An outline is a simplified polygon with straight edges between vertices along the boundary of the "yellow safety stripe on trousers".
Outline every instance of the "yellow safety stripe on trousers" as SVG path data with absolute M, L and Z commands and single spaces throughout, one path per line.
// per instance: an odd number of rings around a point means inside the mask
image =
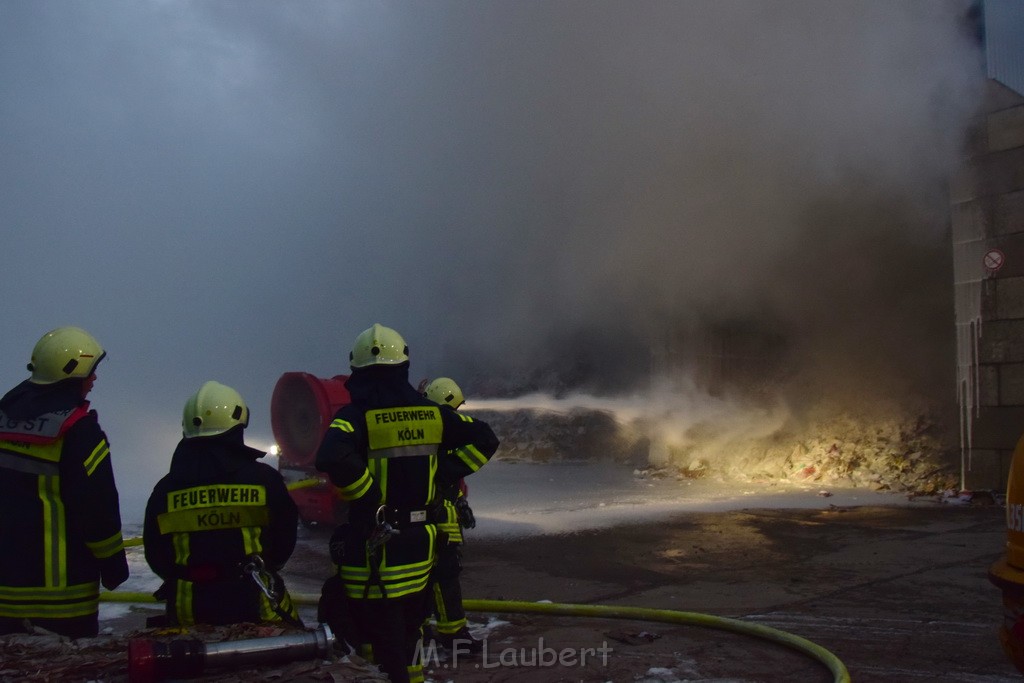
M 453 451 L 473 472 L 477 472 L 487 461 L 487 459 L 474 444 L 469 444 L 458 448 Z
M 433 588 L 433 597 L 437 616 L 436 621 L 439 626 L 442 623 L 447 623 L 446 612 L 446 607 L 444 602 L 440 584 L 434 581 Z
M 348 433 L 354 432 L 354 428 L 352 424 L 346 420 L 340 419 L 334 419 L 330 424 L 329 428 L 335 428 Z
M 349 485 L 338 489 L 338 496 L 343 500 L 349 501 L 358 499 L 365 495 L 373 484 L 373 480 L 368 469 L 363 471 L 363 473 L 356 481 Z
M 409 683 L 424 683 L 425 680 L 423 670 L 423 665 L 418 664 L 407 665 L 407 672 Z
M 99 585 L 98 581 L 69 586 L 47 587 L 16 587 L 0 586 L 0 617 L 19 618 L 54 618 L 83 616 L 96 613 L 98 609 Z
M 433 587 L 433 596 L 437 614 L 436 621 L 436 628 L 439 633 L 447 635 L 455 634 L 468 624 L 466 617 L 452 621 L 449 620 L 442 589 L 440 583 L 434 582 Z
M 177 579 L 175 586 L 175 613 L 179 626 L 189 626 L 195 624 L 195 619 L 193 611 L 193 583 L 182 579 Z
M 161 513 L 157 517 L 160 533 L 165 534 L 177 532 L 194 532 L 225 529 L 266 526 L 269 522 L 269 510 L 266 506 L 256 507 L 227 506 L 215 508 L 200 508 Z
M 111 556 L 123 550 L 124 544 L 121 531 L 120 530 L 108 538 L 100 541 L 92 542 L 86 541 L 86 545 L 97 559 L 103 559 Z
M 66 532 L 64 504 L 60 496 L 60 476 L 39 476 L 38 481 L 38 494 L 42 504 L 43 524 L 44 582 L 47 587 L 66 586 Z
M 267 622 L 278 621 L 284 621 L 284 618 L 273 609 L 269 600 L 265 594 L 261 592 L 259 594 L 260 601 L 259 606 L 260 619 Z M 298 611 L 290 596 L 289 592 L 285 590 L 278 604 L 280 610 L 294 619 L 298 620 Z
M 83 463 L 87 476 L 91 476 L 100 463 L 109 455 L 110 451 L 108 443 L 105 439 L 101 439 L 100 443 L 96 446 L 90 455 Z
M 438 530 L 445 532 L 448 536 L 447 543 L 461 543 L 463 539 L 461 531 L 461 527 L 458 520 L 458 514 L 453 502 L 447 499 L 443 499 L 443 507 L 445 514 L 445 521 L 437 523 Z

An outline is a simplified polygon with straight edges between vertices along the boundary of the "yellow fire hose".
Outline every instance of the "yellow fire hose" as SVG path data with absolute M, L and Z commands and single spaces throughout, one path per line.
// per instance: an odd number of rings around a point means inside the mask
M 467 612 L 500 613 L 535 613 L 559 616 L 572 616 L 637 620 L 680 625 L 687 625 L 722 630 L 755 637 L 789 647 L 821 663 L 833 674 L 834 683 L 850 683 L 851 678 L 844 664 L 830 651 L 804 638 L 773 628 L 740 620 L 693 612 L 623 606 L 595 605 L 469 599 L 462 602 Z M 106 591 L 101 593 L 100 600 L 104 602 L 137 603 L 157 603 L 156 599 L 149 593 L 133 592 L 112 592 Z M 320 596 L 315 594 L 291 594 L 292 602 L 298 605 L 317 605 Z
M 500 613 L 535 613 L 559 616 L 570 616 L 636 620 L 717 629 L 759 638 L 791 648 L 821 663 L 832 673 L 835 683 L 850 683 L 850 676 L 844 664 L 830 651 L 804 638 L 773 628 L 740 620 L 693 612 L 622 606 L 593 605 L 469 599 L 462 602 L 467 612 Z M 101 592 L 100 600 L 106 602 L 137 603 L 157 603 L 156 599 L 148 592 Z M 317 605 L 320 595 L 308 594 L 291 594 L 292 602 L 297 605 Z M 326 482 L 319 478 L 308 478 L 287 484 L 289 490 L 313 487 Z M 125 539 L 124 545 L 128 547 L 142 544 L 142 538 Z

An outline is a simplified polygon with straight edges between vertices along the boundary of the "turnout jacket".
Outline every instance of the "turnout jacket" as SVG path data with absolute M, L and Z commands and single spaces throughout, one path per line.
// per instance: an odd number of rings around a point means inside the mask
M 83 397 L 81 380 L 66 380 L 44 386 L 25 381 L 0 398 L 0 617 L 22 619 L 75 619 L 97 615 L 100 582 L 111 590 L 129 577 L 122 536 L 118 494 L 111 465 L 109 444 L 95 413 Z
M 282 620 L 248 573 L 242 571 L 259 554 L 267 570 L 276 576 L 295 548 L 298 512 L 279 472 L 267 464 L 256 461 L 265 454 L 244 444 L 241 425 L 221 435 L 181 439 L 174 453 L 168 474 L 157 483 L 147 503 L 144 526 L 145 557 L 152 570 L 165 581 L 155 595 L 166 600 L 166 612 L 171 621 L 183 626 L 195 623 L 220 624 Z M 294 618 L 294 608 L 286 592 L 282 594 L 280 607 Z
M 343 499 L 351 501 L 348 523 L 339 528 L 335 539 L 343 549 L 338 565 L 347 596 L 359 599 L 399 598 L 426 589 L 434 560 L 437 525 L 444 517 L 441 489 L 479 470 L 497 450 L 499 441 L 488 424 L 452 410 L 443 410 L 408 384 L 408 363 L 395 366 L 374 366 L 354 369 L 346 384 L 352 402 L 337 411 L 317 451 L 316 467 L 329 475 Z M 385 520 L 400 531 L 373 553 L 367 554 L 367 539 L 377 527 L 379 507 Z

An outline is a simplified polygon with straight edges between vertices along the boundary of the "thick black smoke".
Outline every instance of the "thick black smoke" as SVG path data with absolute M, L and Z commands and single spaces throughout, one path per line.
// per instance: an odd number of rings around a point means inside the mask
M 346 371 L 348 347 L 358 332 L 376 321 L 400 329 L 414 350 L 413 375 L 465 377 L 470 392 L 576 387 L 621 393 L 640 386 L 651 371 L 680 365 L 714 383 L 738 374 L 820 391 L 880 376 L 920 391 L 952 364 L 943 186 L 957 159 L 981 80 L 977 47 L 963 28 L 964 2 L 867 0 L 559 1 L 388 3 L 106 0 L 81 4 L 9 0 L 0 3 L 0 222 L 4 233 L 5 385 L 17 382 L 33 341 L 57 324 L 79 324 L 93 331 L 110 351 L 94 396 L 110 435 L 119 474 L 143 497 L 167 465 L 184 399 L 209 378 L 238 387 L 253 407 L 252 436 L 269 442 L 269 399 L 277 376 L 296 369 L 328 376 Z

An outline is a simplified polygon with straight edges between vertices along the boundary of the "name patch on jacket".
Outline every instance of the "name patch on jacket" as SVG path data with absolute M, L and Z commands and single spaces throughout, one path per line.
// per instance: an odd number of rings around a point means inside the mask
M 27 437 L 33 441 L 46 440 L 54 440 L 60 436 L 63 425 L 75 410 L 68 409 L 48 413 L 30 418 L 13 418 L 0 411 L 0 433 L 9 440 L 16 440 L 20 437 Z
M 436 446 L 441 443 L 443 434 L 443 424 L 439 409 L 435 407 L 409 407 L 373 410 L 366 412 L 366 421 L 368 433 L 368 441 L 372 456 L 381 457 L 391 457 L 403 455 L 425 455 L 436 451 Z
M 261 526 L 269 525 L 269 513 L 266 503 L 265 487 L 258 485 L 210 485 L 169 492 L 167 496 L 167 512 L 158 515 L 157 520 L 161 534 Z

